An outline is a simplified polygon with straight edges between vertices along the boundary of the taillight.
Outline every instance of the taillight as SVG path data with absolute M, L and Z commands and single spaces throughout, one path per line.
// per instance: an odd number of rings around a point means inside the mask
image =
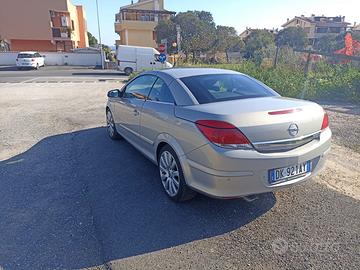
M 197 120 L 196 124 L 198 128 L 208 140 L 218 146 L 226 148 L 237 149 L 252 149 L 251 143 L 249 141 L 246 137 L 241 131 L 231 124 L 223 121 L 211 120 Z
M 326 129 L 329 125 L 329 118 L 327 113 L 324 109 L 324 114 L 322 123 L 321 130 L 322 130 Z

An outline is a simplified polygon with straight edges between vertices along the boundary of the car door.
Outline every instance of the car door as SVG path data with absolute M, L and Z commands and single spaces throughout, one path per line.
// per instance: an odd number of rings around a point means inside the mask
M 140 126 L 140 130 L 141 134 L 144 138 L 145 143 L 143 146 L 148 152 L 153 152 L 153 145 L 157 138 L 159 134 L 164 133 L 170 133 L 171 135 L 172 125 L 175 121 L 174 112 L 175 100 L 170 90 L 165 82 L 159 77 L 154 84 L 146 101 L 143 106 Z
M 39 58 L 39 64 L 40 66 L 44 66 L 45 62 L 44 64 L 45 60 L 45 58 L 39 53 L 37 54 Z
M 40 66 L 42 66 L 41 62 L 40 55 L 39 53 L 35 53 L 34 55 L 36 63 L 37 64 Z
M 150 75 L 143 75 L 130 82 L 123 90 L 122 96 L 115 101 L 114 105 L 115 123 L 120 132 L 126 134 L 129 139 L 138 139 L 139 135 L 139 127 L 142 107 L 149 93 L 152 86 L 156 80 L 156 76 Z

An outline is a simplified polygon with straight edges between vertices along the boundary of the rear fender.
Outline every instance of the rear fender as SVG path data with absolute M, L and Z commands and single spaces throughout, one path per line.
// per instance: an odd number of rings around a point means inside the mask
M 156 164 L 157 162 L 157 150 L 159 145 L 164 142 L 171 146 L 177 155 L 181 165 L 184 175 L 189 175 L 190 171 L 190 169 L 186 160 L 186 156 L 182 148 L 175 138 L 169 134 L 165 133 L 161 133 L 157 138 L 154 149 L 154 155 L 156 158 Z M 188 186 L 189 184 L 186 178 L 184 179 Z

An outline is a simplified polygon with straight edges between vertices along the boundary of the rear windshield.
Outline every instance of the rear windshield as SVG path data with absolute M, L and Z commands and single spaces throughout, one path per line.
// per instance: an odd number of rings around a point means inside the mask
M 275 96 L 279 95 L 275 91 L 251 78 L 240 74 L 214 74 L 210 75 L 203 75 L 181 78 L 181 80 L 189 89 L 198 101 L 200 104 L 217 102 L 231 100 L 251 98 L 262 97 Z
M 16 58 L 35 58 L 35 55 L 33 54 L 18 54 L 18 57 Z

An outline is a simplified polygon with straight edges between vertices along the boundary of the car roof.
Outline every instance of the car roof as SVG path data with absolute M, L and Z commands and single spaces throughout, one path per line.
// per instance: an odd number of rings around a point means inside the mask
M 172 77 L 176 79 L 193 76 L 207 75 L 216 74 L 242 74 L 240 73 L 235 71 L 223 69 L 207 68 L 173 68 L 169 69 L 165 69 L 156 71 L 156 73 L 161 73 L 169 75 Z
M 37 53 L 39 52 L 33 51 L 24 51 L 22 52 L 17 53 L 20 54 L 32 54 Z

